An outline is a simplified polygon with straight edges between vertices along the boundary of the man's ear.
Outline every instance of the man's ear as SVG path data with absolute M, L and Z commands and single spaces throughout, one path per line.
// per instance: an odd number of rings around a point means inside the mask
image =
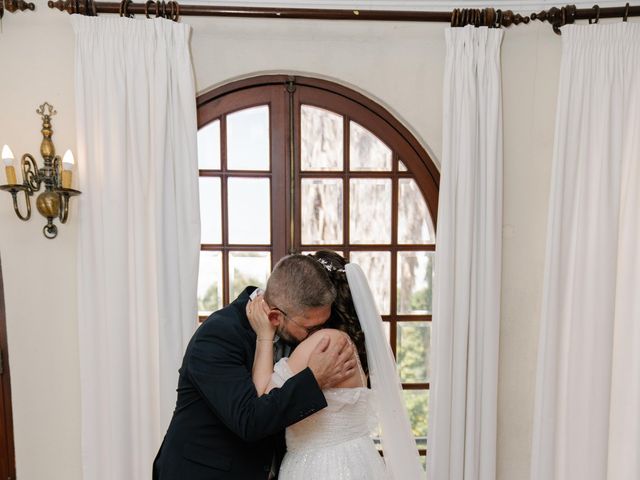
M 271 324 L 271 325 L 275 326 L 279 326 L 281 324 L 281 320 L 282 316 L 277 310 L 270 310 L 268 313 L 268 317 Z

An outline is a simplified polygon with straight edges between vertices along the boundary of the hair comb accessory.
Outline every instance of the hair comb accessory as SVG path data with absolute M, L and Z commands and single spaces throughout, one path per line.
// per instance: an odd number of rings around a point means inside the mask
M 346 269 L 342 268 L 338 268 L 328 261 L 323 258 L 319 258 L 314 256 L 311 257 L 315 259 L 315 260 L 319 262 L 327 271 L 332 272 L 339 272 L 344 273 Z

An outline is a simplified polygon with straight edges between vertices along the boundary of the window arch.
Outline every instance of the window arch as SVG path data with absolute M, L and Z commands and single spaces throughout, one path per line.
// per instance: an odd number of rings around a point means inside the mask
M 431 300 L 439 176 L 432 160 L 412 134 L 382 106 L 346 87 L 314 78 L 271 75 L 236 81 L 198 96 L 198 143 L 202 237 L 198 299 L 201 319 L 236 297 L 247 284 L 263 285 L 273 265 L 285 254 L 330 248 L 362 266 L 372 286 L 396 357 L 420 453 L 426 455 L 429 377 L 428 352 L 430 342 Z

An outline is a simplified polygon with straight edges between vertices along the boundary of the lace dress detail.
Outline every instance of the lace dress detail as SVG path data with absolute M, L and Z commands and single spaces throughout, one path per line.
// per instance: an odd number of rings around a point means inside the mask
M 365 387 L 333 388 L 323 390 L 328 406 L 322 410 L 287 428 L 286 433 L 287 451 L 279 472 L 279 480 L 389 480 L 383 461 L 376 449 L 370 435 L 377 423 L 372 402 L 372 392 Z M 293 374 L 288 365 L 287 358 L 283 358 L 274 365 L 273 383 L 279 387 Z M 366 386 L 366 381 L 360 367 L 361 375 Z

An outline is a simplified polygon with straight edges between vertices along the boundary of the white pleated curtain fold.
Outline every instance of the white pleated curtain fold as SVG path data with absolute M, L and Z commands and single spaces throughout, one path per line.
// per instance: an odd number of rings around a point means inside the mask
M 495 480 L 497 411 L 498 351 L 500 309 L 502 204 L 502 115 L 500 49 L 503 34 L 502 30 L 469 27 L 446 29 L 446 59 L 444 83 L 443 148 L 439 201 L 433 322 L 431 407 L 428 446 L 428 471 L 430 480 Z
M 184 347 L 195 327 L 197 315 L 196 292 L 199 246 L 199 217 L 195 90 L 188 43 L 191 27 L 161 19 L 143 20 L 107 17 L 94 18 L 75 15 L 70 18 L 76 35 L 76 112 L 80 189 L 84 192 L 79 207 L 79 261 L 78 306 L 81 378 L 83 479 L 92 480 L 151 479 L 151 465 L 174 406 L 177 372 Z
M 563 50 L 557 111 L 541 326 L 539 344 L 531 475 L 532 480 L 627 480 L 640 478 L 640 211 L 640 24 L 619 23 L 607 25 L 566 26 L 562 33 Z

